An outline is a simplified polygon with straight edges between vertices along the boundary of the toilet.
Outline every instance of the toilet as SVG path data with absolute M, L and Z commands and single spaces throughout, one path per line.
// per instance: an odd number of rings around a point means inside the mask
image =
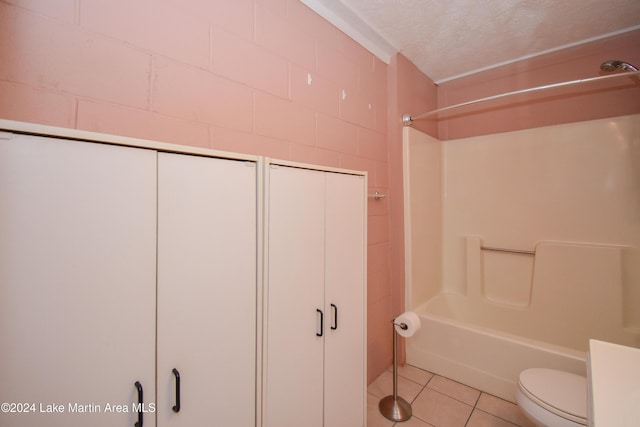
M 587 425 L 587 386 L 585 377 L 567 372 L 552 369 L 540 368 L 533 368 L 522 371 L 519 377 L 518 388 L 516 392 L 516 400 L 525 415 L 539 427 L 575 427 Z

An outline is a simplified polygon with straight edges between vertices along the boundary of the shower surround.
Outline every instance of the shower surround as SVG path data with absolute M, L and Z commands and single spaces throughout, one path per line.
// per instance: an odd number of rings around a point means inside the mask
M 425 326 L 407 345 L 407 362 L 446 375 L 512 401 L 519 371 L 531 367 L 550 367 L 584 374 L 584 362 L 589 337 L 632 346 L 640 346 L 640 161 L 640 114 L 494 134 L 442 142 L 413 129 L 405 127 L 405 216 L 407 264 L 407 307 L 421 314 Z M 494 251 L 491 247 L 526 251 L 527 253 Z M 443 224 L 440 229 L 430 224 Z

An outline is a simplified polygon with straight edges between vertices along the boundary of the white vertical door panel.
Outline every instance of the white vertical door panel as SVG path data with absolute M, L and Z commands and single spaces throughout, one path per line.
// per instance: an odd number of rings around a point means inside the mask
M 14 134 L 10 139 L 0 139 L 0 338 L 0 402 L 29 403 L 30 413 L 0 413 L 0 423 L 3 427 L 22 426 L 133 426 L 138 417 L 131 405 L 138 401 L 134 381 L 143 385 L 145 403 L 155 402 L 155 355 L 156 155 L 153 151 Z M 155 413 L 144 414 L 144 425 L 155 425 Z
M 325 309 L 330 313 L 325 344 L 325 426 L 363 427 L 366 406 L 365 383 L 365 270 L 365 178 L 361 176 L 333 173 L 326 173 L 326 216 L 325 259 L 326 277 L 325 284 Z
M 268 294 L 266 352 L 266 427 L 321 427 L 323 423 L 323 351 L 324 337 L 315 334 L 326 333 L 327 318 L 324 303 L 324 172 L 280 166 L 271 166 L 269 172 L 268 247 Z M 320 328 L 320 314 L 317 309 L 324 313 L 324 332 Z
M 158 170 L 158 372 L 158 426 L 187 426 L 206 425 L 248 427 L 256 424 L 256 285 L 257 281 L 256 212 L 256 163 L 164 153 L 159 153 Z M 172 371 L 178 368 L 181 385 L 181 409 L 174 413 L 176 379 Z

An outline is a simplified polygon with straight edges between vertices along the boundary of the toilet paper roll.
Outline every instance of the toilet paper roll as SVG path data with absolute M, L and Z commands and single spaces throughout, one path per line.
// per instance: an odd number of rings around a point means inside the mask
M 395 318 L 394 323 L 396 332 L 400 335 L 406 338 L 412 336 L 421 328 L 421 324 L 419 316 L 413 312 L 405 312 Z M 400 324 L 404 324 L 408 327 L 405 329 L 401 328 Z

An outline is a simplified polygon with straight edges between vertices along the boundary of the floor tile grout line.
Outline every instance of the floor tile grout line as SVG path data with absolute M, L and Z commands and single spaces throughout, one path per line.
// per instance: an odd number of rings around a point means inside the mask
M 484 413 L 492 416 L 510 424 L 515 427 L 520 427 L 520 425 L 515 423 L 512 421 L 504 418 L 500 416 L 487 411 L 480 408 L 475 407 L 473 411 L 477 410 Z
M 469 423 L 471 419 L 472 415 L 476 408 L 474 407 L 473 407 L 467 418 L 466 423 L 465 421 L 464 427 L 468 427 L 467 426 Z
M 471 407 L 471 411 L 465 423 L 465 427 L 470 422 L 472 414 L 476 409 L 481 412 L 503 421 L 515 427 L 521 427 L 520 425 L 513 422 L 513 421 L 478 407 L 478 405 L 482 396 L 482 393 L 510 404 L 515 404 L 515 403 L 494 395 L 475 388 L 468 385 L 452 379 L 420 368 L 416 368 L 430 375 L 429 379 L 423 384 L 413 379 L 398 373 L 398 377 L 410 382 L 421 387 L 420 389 L 410 403 L 413 404 L 422 393 L 427 389 L 445 397 L 449 398 L 465 405 Z M 470 389 L 479 393 L 473 404 L 470 404 L 457 398 L 435 389 L 428 386 L 433 380 L 437 376 Z M 418 419 L 426 424 L 431 425 L 426 421 L 414 415 Z M 394 422 L 393 427 L 400 426 L 399 422 Z
M 473 405 L 458 399 L 445 393 L 435 389 L 429 388 L 429 390 L 439 394 L 440 395 L 456 401 L 456 402 L 461 403 L 474 409 L 476 407 Z
M 413 383 L 416 384 L 423 386 L 424 386 L 430 382 L 433 377 L 437 375 L 428 371 L 423 370 L 423 372 L 429 373 L 431 376 L 431 377 L 425 384 L 421 384 L 421 383 L 411 378 L 405 376 L 399 373 L 398 374 L 399 379 L 400 377 Z M 419 369 L 421 368 L 417 368 L 415 369 Z
M 413 404 L 421 393 L 425 390 L 426 386 L 426 383 L 425 386 L 424 384 L 420 390 L 411 401 L 410 403 Z
M 478 397 L 477 397 L 473 406 L 475 407 L 473 408 L 477 407 L 478 403 L 479 402 L 481 397 L 483 393 L 482 391 L 478 390 L 479 392 Z
M 474 412 L 476 411 L 482 412 L 488 415 L 499 419 L 515 427 L 521 427 L 520 425 L 515 423 L 508 419 L 502 417 L 498 415 L 487 411 L 477 407 L 478 398 L 475 405 L 471 405 L 465 402 L 459 400 L 433 389 L 428 389 L 443 396 L 448 397 L 459 402 L 472 407 L 472 409 L 465 423 L 465 427 L 468 425 Z M 422 388 L 420 392 L 416 394 L 416 395 L 411 402 L 412 405 L 417 398 L 426 388 L 426 383 Z M 433 426 L 429 422 L 415 415 L 411 415 L 428 425 Z M 394 422 L 391 427 L 399 427 L 401 426 L 400 422 Z M 372 393 L 368 393 L 375 397 L 377 399 L 379 398 Z

